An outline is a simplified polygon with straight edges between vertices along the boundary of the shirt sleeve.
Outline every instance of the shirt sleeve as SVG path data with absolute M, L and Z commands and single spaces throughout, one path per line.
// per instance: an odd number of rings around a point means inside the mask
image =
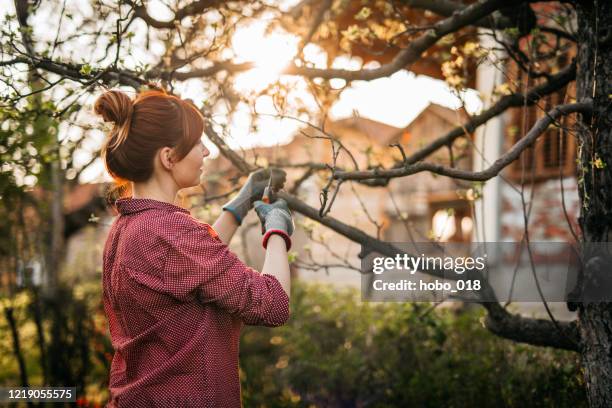
M 289 319 L 289 299 L 280 283 L 273 275 L 261 274 L 243 263 L 216 235 L 211 235 L 212 227 L 191 219 L 169 243 L 170 247 L 167 254 L 163 271 L 164 285 L 169 291 L 171 295 L 183 301 L 194 295 L 204 303 L 212 303 L 238 317 L 247 325 L 280 326 Z

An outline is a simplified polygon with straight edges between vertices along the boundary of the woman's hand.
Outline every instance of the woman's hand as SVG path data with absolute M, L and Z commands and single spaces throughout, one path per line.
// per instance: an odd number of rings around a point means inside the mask
M 283 188 L 286 178 L 286 174 L 284 170 L 276 168 L 268 168 L 255 171 L 250 174 L 246 182 L 235 197 L 222 208 L 232 213 L 239 225 L 257 200 L 261 200 L 265 189 L 271 181 L 270 185 L 273 190 L 277 191 Z
M 291 246 L 291 241 L 290 237 L 294 230 L 294 225 L 291 213 L 285 200 L 279 199 L 273 203 L 269 204 L 259 201 L 255 201 L 255 210 L 261 222 L 264 232 L 263 245 L 266 249 L 270 236 L 274 234 L 280 235 L 285 241 L 287 249 L 288 251 Z

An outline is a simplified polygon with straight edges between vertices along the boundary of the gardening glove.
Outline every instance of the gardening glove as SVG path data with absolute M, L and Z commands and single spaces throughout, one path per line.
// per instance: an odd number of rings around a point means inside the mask
M 254 202 L 261 199 L 265 188 L 270 184 L 272 191 L 277 191 L 283 188 L 286 178 L 286 173 L 282 169 L 272 168 L 268 168 L 255 171 L 250 174 L 246 182 L 235 197 L 229 202 L 223 206 L 223 210 L 231 212 L 234 216 L 239 225 L 252 207 Z
M 294 230 L 293 220 L 289 209 L 285 200 L 279 199 L 273 203 L 269 204 L 260 201 L 256 201 L 254 207 L 263 227 L 264 235 L 262 242 L 264 248 L 267 248 L 268 241 L 271 235 L 276 234 L 280 235 L 285 240 L 287 251 L 291 248 L 291 241 L 290 237 Z

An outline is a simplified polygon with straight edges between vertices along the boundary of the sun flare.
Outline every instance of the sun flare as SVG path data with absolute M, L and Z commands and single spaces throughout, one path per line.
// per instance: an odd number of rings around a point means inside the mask
M 235 86 L 238 91 L 243 92 L 260 91 L 278 78 L 279 74 L 290 62 L 296 54 L 299 39 L 295 36 L 278 32 L 265 33 L 265 22 L 253 24 L 243 29 L 237 31 L 233 39 L 233 47 L 237 60 L 254 62 L 256 68 L 236 76 Z

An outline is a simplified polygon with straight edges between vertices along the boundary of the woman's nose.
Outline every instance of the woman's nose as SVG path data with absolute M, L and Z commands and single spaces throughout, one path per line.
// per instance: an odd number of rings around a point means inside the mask
M 206 156 L 210 155 L 210 152 L 204 145 L 203 152 L 203 157 L 208 157 Z

